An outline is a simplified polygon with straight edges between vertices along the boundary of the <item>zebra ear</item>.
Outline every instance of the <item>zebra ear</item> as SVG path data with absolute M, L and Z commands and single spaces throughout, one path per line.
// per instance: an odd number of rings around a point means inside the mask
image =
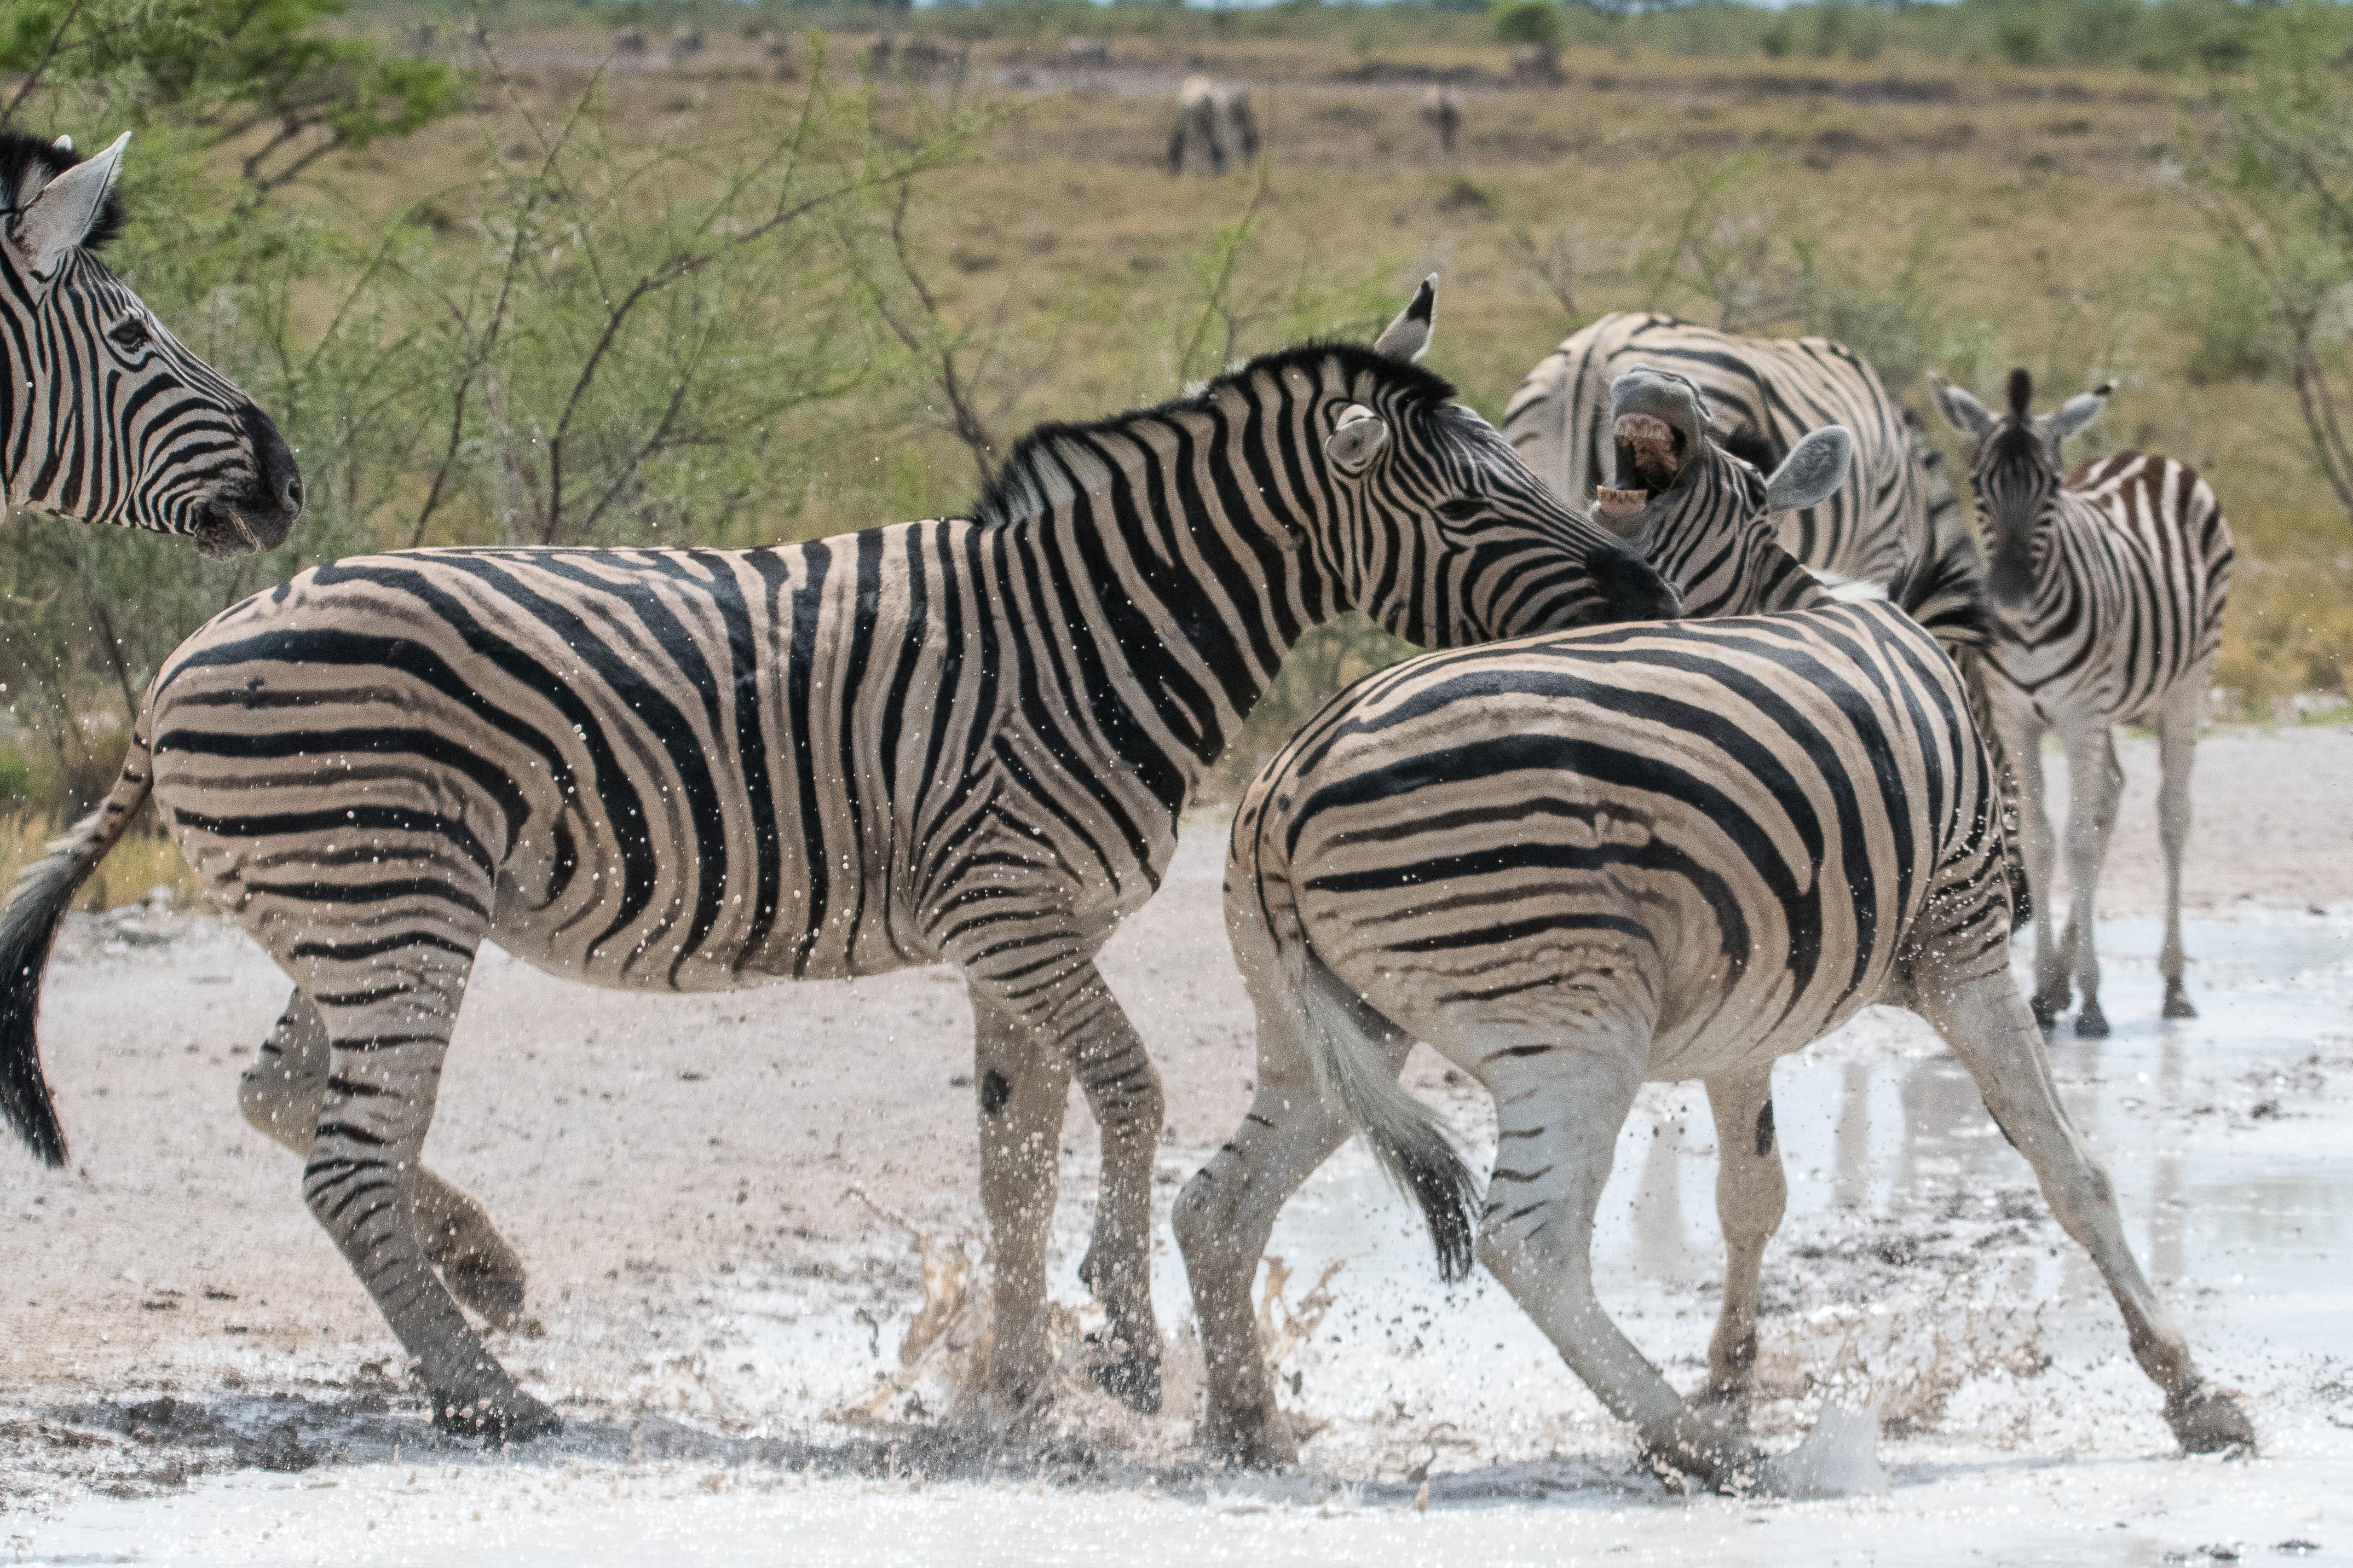
M 2061 444 L 2093 422 L 2104 409 L 2105 401 L 2115 389 L 2114 382 L 2106 382 L 2092 391 L 2069 399 L 2046 420 L 2048 436 L 2055 446 Z
M 1955 429 L 1973 441 L 1982 440 L 1993 424 L 1992 416 L 1971 394 L 1945 381 L 1932 372 L 1927 376 L 1933 398 L 1940 413 Z
M 22 210 L 9 237 L 33 276 L 42 279 L 53 276 L 69 253 L 79 246 L 97 220 L 116 177 L 122 152 L 131 137 L 126 132 L 105 150 L 52 179 Z
M 1852 468 L 1852 438 L 1845 427 L 1831 424 L 1810 432 L 1798 443 L 1767 481 L 1767 508 L 1772 511 L 1803 510 L 1823 501 L 1844 483 Z
M 1326 458 L 1343 473 L 1354 475 L 1363 472 L 1388 443 L 1390 434 L 1388 423 L 1371 410 L 1360 405 L 1352 405 L 1343 415 L 1325 444 Z
M 1374 351 L 1393 360 L 1409 363 L 1418 361 L 1428 349 L 1433 328 L 1435 289 L 1439 276 L 1433 272 L 1422 281 L 1410 302 L 1375 341 Z

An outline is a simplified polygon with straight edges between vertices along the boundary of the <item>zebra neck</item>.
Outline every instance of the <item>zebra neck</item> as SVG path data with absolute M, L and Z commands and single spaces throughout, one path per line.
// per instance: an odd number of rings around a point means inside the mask
M 1266 483 L 1284 464 L 1263 433 L 1287 427 L 1288 410 L 1261 406 L 1250 420 L 1191 410 L 1162 410 L 1112 429 L 1075 430 L 1017 455 L 1028 471 L 999 479 L 996 494 L 1019 493 L 1032 504 L 999 520 L 1015 543 L 1012 554 L 1030 560 L 1042 603 L 1060 603 L 1060 618 L 1089 634 L 1082 658 L 1043 661 L 1079 687 L 1069 695 L 1089 711 L 1124 704 L 1150 733 L 1130 735 L 1185 773 L 1187 786 L 1223 751 L 1299 637 L 1342 609 L 1311 546 L 1312 523 L 1292 515 L 1279 487 Z
M 1770 527 L 1759 521 L 1742 530 L 1737 540 L 1723 542 L 1715 552 L 1686 552 L 1687 574 L 1668 574 L 1683 597 L 1683 617 L 1692 619 L 1805 610 L 1837 602 L 1835 598 L 1800 562 L 1778 542 Z

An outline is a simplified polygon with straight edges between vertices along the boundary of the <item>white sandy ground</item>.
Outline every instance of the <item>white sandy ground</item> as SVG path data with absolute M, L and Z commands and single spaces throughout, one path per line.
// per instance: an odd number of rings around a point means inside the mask
M 1440 1285 L 1418 1225 L 1352 1146 L 1308 1184 L 1275 1232 L 1285 1403 L 1317 1426 L 1293 1474 L 1222 1474 L 1188 1446 L 1198 1369 L 1165 1222 L 1155 1289 L 1171 1339 L 1169 1415 L 1133 1419 L 1071 1380 L 1039 1429 L 1010 1435 L 962 1415 L 974 1297 L 912 1370 L 898 1353 L 926 1289 L 908 1233 L 845 1193 L 855 1185 L 923 1236 L 943 1309 L 977 1235 L 966 1009 L 944 973 L 691 1000 L 597 994 L 486 957 L 452 1058 L 430 1157 L 485 1200 L 532 1267 L 536 1333 L 500 1336 L 499 1352 L 570 1420 L 562 1437 L 498 1454 L 435 1437 L 388 1333 L 296 1197 L 296 1164 L 236 1119 L 233 1080 L 284 998 L 278 974 L 235 931 L 195 918 L 79 924 L 53 972 L 45 1033 L 76 1163 L 62 1176 L 0 1157 L 0 1563 L 345 1563 L 1300 1562 L 2185 1563 L 2353 1559 L 2353 731 L 2220 731 L 2202 749 L 2191 875 L 2194 1024 L 2158 1024 L 2150 747 L 2127 742 L 2128 795 L 2102 932 L 2113 1039 L 2053 1044 L 2071 1106 L 2111 1165 L 2135 1243 L 2211 1374 L 2245 1393 L 2263 1445 L 2253 1460 L 2179 1458 L 2096 1278 L 2056 1228 L 1957 1067 L 1909 1016 L 1876 1011 L 1781 1068 L 1777 1096 L 1792 1214 L 1768 1257 L 1760 1433 L 1786 1446 L 1833 1399 L 1881 1411 L 1885 1490 L 1829 1501 L 1683 1499 L 1641 1468 L 1615 1425 L 1490 1279 Z M 1250 1079 L 1249 1024 L 1219 921 L 1219 824 L 1205 822 L 1107 962 L 1170 1086 L 1161 1205 L 1239 1120 Z M 1696 1088 L 1653 1087 L 1626 1131 L 1597 1250 L 1611 1310 L 1683 1387 L 1698 1380 L 1717 1287 L 1711 1128 Z M 1075 1349 L 1089 1310 L 1074 1275 L 1092 1194 L 1092 1127 L 1073 1112 L 1055 1274 L 1059 1341 Z M 1484 1105 L 1424 1065 L 1413 1077 L 1475 1143 L 1489 1135 Z

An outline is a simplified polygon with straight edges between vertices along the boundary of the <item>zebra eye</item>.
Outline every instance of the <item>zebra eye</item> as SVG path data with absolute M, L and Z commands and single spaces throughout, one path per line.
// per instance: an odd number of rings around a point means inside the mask
M 1444 521 L 1458 523 L 1469 523 L 1479 520 L 1486 515 L 1488 509 L 1484 501 L 1470 498 L 1451 498 L 1439 503 L 1435 510 Z
M 134 353 L 147 346 L 153 340 L 147 324 L 136 317 L 123 321 L 110 331 L 109 335 L 112 342 L 126 353 Z

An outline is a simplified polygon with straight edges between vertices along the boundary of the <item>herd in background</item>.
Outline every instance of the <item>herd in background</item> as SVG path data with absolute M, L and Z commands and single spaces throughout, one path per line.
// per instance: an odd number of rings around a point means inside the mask
M 442 1058 L 480 943 L 599 985 L 697 991 L 952 963 L 967 983 L 996 1318 L 989 1388 L 1000 1411 L 1029 1409 L 1049 1385 L 1044 1266 L 1067 1087 L 1075 1076 L 1101 1127 L 1102 1189 L 1082 1274 L 1109 1315 L 1089 1370 L 1130 1405 L 1158 1408 L 1162 1336 L 1149 1300 L 1151 1179 L 1164 1086 L 1094 956 L 1166 872 L 1184 805 L 1301 635 L 1348 608 L 1430 649 L 1337 695 L 1258 774 L 1235 814 L 1227 921 L 1259 1022 L 1256 1100 L 1175 1210 L 1208 1360 L 1207 1440 L 1239 1459 L 1279 1463 L 1294 1452 L 1257 1338 L 1249 1289 L 1276 1210 L 1353 1130 L 1422 1207 L 1447 1273 L 1484 1263 L 1648 1452 L 1714 1486 L 1775 1485 L 1778 1470 L 1746 1436 L 1761 1255 L 1784 1206 L 1770 1067 L 1875 1000 L 1912 1007 L 1945 1037 L 2110 1289 L 2179 1442 L 2200 1452 L 2252 1446 L 2247 1416 L 2205 1378 L 2128 1250 L 2111 1186 L 2058 1101 L 2041 1031 L 2080 993 L 2079 1034 L 2104 1032 L 2090 917 L 2116 804 L 2113 723 L 2159 722 L 2168 894 L 2166 1014 L 2186 1016 L 2178 910 L 2189 767 L 2227 584 L 2231 536 L 2210 488 L 2176 461 L 2126 452 L 2069 474 L 2061 448 L 2100 412 L 2105 388 L 2038 417 L 2023 371 L 1994 411 L 1941 382 L 1935 403 L 1967 440 L 1980 529 L 1968 530 L 1932 447 L 1869 366 L 1834 343 L 1734 339 L 1648 314 L 1603 317 L 1539 363 L 1496 430 L 1419 363 L 1435 327 L 1434 276 L 1370 348 L 1315 343 L 1258 357 L 1174 403 L 1026 438 L 968 516 L 753 552 L 427 550 L 337 562 L 227 611 L 179 648 L 152 683 L 116 789 L 0 903 L 0 1114 L 50 1164 L 65 1146 L 35 1041 L 41 971 L 72 895 L 151 796 L 207 893 L 280 963 L 294 991 L 239 1092 L 250 1121 L 303 1159 L 302 1194 L 421 1369 L 439 1426 L 519 1439 L 558 1422 L 501 1368 L 474 1324 L 514 1321 L 527 1281 L 481 1204 L 421 1164 Z M 0 237 L 0 430 L 8 506 L 182 535 L 216 553 L 278 544 L 301 509 L 301 479 L 267 416 L 183 348 L 100 261 L 121 155 L 6 136 L 0 174 L 16 217 Z M 1727 1274 L 1705 1388 L 1685 1400 L 1609 1321 L 1591 1290 L 1591 1225 L 1619 1130 L 1643 1080 L 1703 1080 L 1717 1121 Z M 1415 1042 L 1439 1049 L 1495 1094 L 1500 1142 L 1483 1194 L 1445 1131 L 1395 1079 Z M 2073 773 L 2069 921 L 2056 934 L 2039 741 L 2057 728 Z M 1247 98 L 1201 80 L 1170 161 L 1250 155 Z M 2007 963 L 2029 901 L 2039 921 L 2031 998 Z

